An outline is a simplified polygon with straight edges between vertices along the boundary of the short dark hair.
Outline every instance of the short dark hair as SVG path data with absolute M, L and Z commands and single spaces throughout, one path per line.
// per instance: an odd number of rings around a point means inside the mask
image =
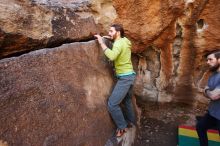
M 217 59 L 219 59 L 220 57 L 220 50 L 218 51 L 214 54 Z
M 120 24 L 112 24 L 111 27 L 114 27 L 116 31 L 119 31 L 121 35 L 122 39 L 124 36 L 124 30 L 122 25 Z
M 215 58 L 219 59 L 220 57 L 220 49 L 216 49 L 216 50 L 211 51 L 207 53 L 206 53 L 204 57 L 207 58 L 209 55 L 214 54 Z

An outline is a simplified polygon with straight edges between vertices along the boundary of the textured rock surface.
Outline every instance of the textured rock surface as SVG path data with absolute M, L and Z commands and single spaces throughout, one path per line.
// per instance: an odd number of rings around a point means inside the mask
M 15 54 L 46 47 L 52 47 L 60 45 L 63 43 L 81 40 L 86 40 L 92 38 L 94 33 L 98 33 L 99 31 L 92 16 L 84 15 L 79 15 L 84 12 L 89 11 L 89 5 L 88 1 L 56 1 L 58 0 L 47 1 L 35 0 L 37 1 L 25 0 L 20 1 L 18 0 L 1 0 L 0 3 L 1 7 L 0 12 L 0 58 L 11 56 Z
M 103 32 L 105 32 L 109 30 L 110 23 L 111 25 L 116 18 L 117 18 L 117 14 L 114 7 L 113 8 L 112 0 L 91 0 L 91 11 L 96 23 L 100 25 L 102 29 L 100 30 Z M 90 15 L 92 14 L 90 13 L 89 13 Z
M 137 1 L 131 0 L 126 1 L 114 0 L 114 5 L 116 9 L 118 16 L 116 20 L 116 22 L 122 23 L 125 28 L 127 33 L 131 39 L 135 42 L 134 51 L 141 51 L 147 47 L 145 46 L 147 46 L 163 34 L 164 31 L 171 25 L 172 25 L 172 22 L 176 20 L 180 14 L 182 10 L 183 5 L 183 1 L 177 1 L 179 2 L 168 0 L 153 0 L 155 1 L 148 0 L 141 0 Z M 164 43 L 163 41 L 162 44 Z
M 220 33 L 218 29 L 220 25 L 219 6 L 220 4 L 218 0 L 183 0 L 179 1 L 169 0 L 157 0 L 153 1 L 149 0 L 142 0 L 136 1 L 132 0 L 124 1 L 114 0 L 113 3 L 118 15 L 116 22 L 121 23 L 124 25 L 127 35 L 132 41 L 134 45 L 133 52 L 138 53 L 139 63 L 135 64 L 138 66 L 138 74 L 136 90 L 136 94 L 145 100 L 158 101 L 181 101 L 191 103 L 196 98 L 202 97 L 199 91 L 205 84 L 207 77 L 207 68 L 203 56 L 206 52 L 220 48 Z M 155 57 L 155 51 L 157 55 Z
M 0 139 L 6 141 L 10 145 L 41 145 L 45 146 L 56 145 L 66 145 L 103 146 L 112 133 L 113 127 L 110 117 L 107 111 L 106 101 L 112 87 L 113 83 L 111 72 L 101 50 L 95 41 L 91 41 L 86 43 L 75 43 L 61 46 L 57 48 L 39 50 L 17 57 L 6 59 L 0 61 L 0 122 Z

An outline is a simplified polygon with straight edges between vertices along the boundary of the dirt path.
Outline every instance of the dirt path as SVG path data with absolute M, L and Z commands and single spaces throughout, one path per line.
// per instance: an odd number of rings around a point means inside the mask
M 195 116 L 201 115 L 205 112 L 206 108 L 206 105 L 188 106 L 189 105 L 169 103 L 165 104 L 147 103 L 149 104 L 139 104 L 142 110 L 142 114 L 140 123 L 140 127 L 138 130 L 138 134 L 134 145 L 137 146 L 177 146 L 178 142 L 178 125 L 189 125 L 194 126 L 196 123 Z

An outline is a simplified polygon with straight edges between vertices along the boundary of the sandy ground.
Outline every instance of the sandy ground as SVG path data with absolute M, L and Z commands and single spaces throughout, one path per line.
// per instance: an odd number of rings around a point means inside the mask
M 164 104 L 152 103 L 140 104 L 140 103 L 138 104 L 142 111 L 142 112 L 139 129 L 138 127 L 137 132 L 136 140 L 134 146 L 177 146 L 178 144 L 178 125 L 186 125 L 195 126 L 196 122 L 196 116 L 200 116 L 204 114 L 206 110 L 207 106 L 208 105 L 200 104 L 192 106 L 176 103 L 168 103 Z

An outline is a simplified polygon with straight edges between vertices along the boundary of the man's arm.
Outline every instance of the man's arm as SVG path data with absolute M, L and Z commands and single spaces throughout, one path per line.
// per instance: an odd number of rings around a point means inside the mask
M 103 50 L 105 55 L 112 61 L 113 61 L 117 58 L 120 53 L 121 49 L 120 50 L 120 46 L 116 45 L 113 45 L 113 46 L 112 50 L 108 48 L 104 42 L 103 41 L 101 36 L 99 35 L 94 35 L 98 40 L 99 43 Z
M 213 100 L 217 100 L 220 99 L 220 88 L 217 88 L 213 90 L 209 90 L 208 88 L 205 88 L 204 92 L 205 96 Z

